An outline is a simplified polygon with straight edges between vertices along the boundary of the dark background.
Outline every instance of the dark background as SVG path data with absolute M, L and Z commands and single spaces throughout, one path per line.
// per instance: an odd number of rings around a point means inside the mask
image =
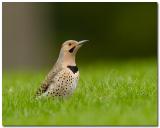
M 40 68 L 50 66 L 56 61 L 61 44 L 65 41 L 71 39 L 78 40 L 82 40 L 86 39 L 91 41 L 79 50 L 78 56 L 78 60 L 82 62 L 87 62 L 99 60 L 118 59 L 146 58 L 157 57 L 157 3 L 94 3 L 9 3 L 3 2 L 2 15 L 2 24 L 3 26 L 2 31 L 3 65 L 3 69 L 8 69 L 12 68 L 16 69 L 21 68 Z

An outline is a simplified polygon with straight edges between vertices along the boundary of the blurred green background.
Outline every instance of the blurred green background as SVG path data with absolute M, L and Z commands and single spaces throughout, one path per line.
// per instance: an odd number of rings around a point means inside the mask
M 87 62 L 99 60 L 120 59 L 141 58 L 156 57 L 157 51 L 157 3 L 95 3 L 26 3 L 3 3 L 3 31 L 3 69 L 15 69 L 34 68 L 51 67 L 54 62 L 55 62 L 58 55 L 61 44 L 65 41 L 71 39 L 78 40 L 82 40 L 86 39 L 91 41 L 87 44 L 79 51 L 77 60 L 80 62 Z
M 80 125 L 93 125 L 136 126 L 140 125 L 147 126 L 156 126 L 158 123 L 158 113 L 157 70 L 157 28 L 158 24 L 157 13 L 157 3 L 67 3 L 8 3 L 4 2 L 2 6 L 2 34 L 3 49 L 2 53 L 3 59 L 3 94 L 3 125 L 27 125 Z M 81 48 L 77 56 L 77 62 L 80 72 L 80 79 L 77 87 L 73 95 L 67 100 L 60 100 L 44 99 L 37 101 L 33 99 L 36 91 L 42 81 L 57 59 L 61 45 L 65 41 L 71 39 L 78 40 L 91 40 Z

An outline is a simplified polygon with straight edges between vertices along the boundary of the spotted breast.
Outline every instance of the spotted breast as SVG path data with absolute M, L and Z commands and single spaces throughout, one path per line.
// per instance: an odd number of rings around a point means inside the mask
M 66 68 L 64 69 L 57 74 L 53 79 L 52 81 L 53 81 L 48 89 L 47 93 L 46 91 L 47 95 L 52 96 L 67 96 L 72 94 L 75 89 L 78 82 L 79 76 L 79 71 L 76 71 L 76 72 L 72 70 L 70 68 Z

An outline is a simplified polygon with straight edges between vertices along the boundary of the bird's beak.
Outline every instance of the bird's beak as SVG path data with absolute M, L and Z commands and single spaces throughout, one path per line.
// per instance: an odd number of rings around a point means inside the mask
M 78 44 L 78 45 L 82 45 L 90 40 L 81 40 L 83 41 L 79 41 Z

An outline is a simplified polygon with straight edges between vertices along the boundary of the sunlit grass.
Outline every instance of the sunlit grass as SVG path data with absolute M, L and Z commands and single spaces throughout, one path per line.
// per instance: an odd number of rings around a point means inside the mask
M 30 71 L 14 71 L 10 72 L 4 71 L 3 74 L 3 125 L 157 125 L 157 65 L 155 59 L 146 59 L 142 60 L 138 59 L 137 60 L 113 61 L 105 62 L 103 61 L 93 62 L 86 64 L 78 64 L 80 72 L 80 80 L 77 88 L 73 96 L 68 99 L 64 100 L 53 99 L 42 99 L 36 102 L 33 98 L 33 96 L 40 83 L 44 78 L 48 70 Z

